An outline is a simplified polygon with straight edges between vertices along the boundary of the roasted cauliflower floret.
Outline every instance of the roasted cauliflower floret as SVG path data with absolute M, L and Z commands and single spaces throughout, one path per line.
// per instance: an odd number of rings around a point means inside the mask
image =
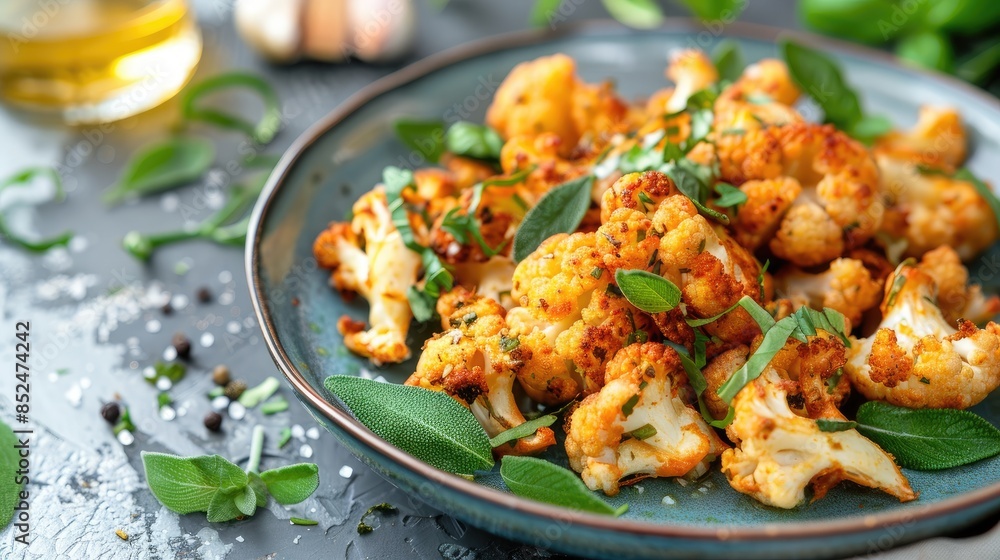
M 798 416 L 789 408 L 785 381 L 773 370 L 766 370 L 761 376 L 740 391 L 734 399 L 735 415 L 731 428 L 740 440 L 738 447 L 722 452 L 722 469 L 734 489 L 770 506 L 791 509 L 805 501 L 805 488 L 812 484 L 813 500 L 822 498 L 828 490 L 843 480 L 849 480 L 861 485 L 882 490 L 906 502 L 917 498 L 916 494 L 889 454 L 853 429 L 836 432 L 822 432 L 815 420 Z M 844 420 L 843 416 L 834 416 L 832 420 Z
M 861 261 L 848 258 L 839 258 L 830 263 L 828 270 L 814 275 L 792 267 L 784 268 L 776 277 L 778 291 L 787 297 L 794 299 L 803 299 L 816 309 L 831 308 L 845 315 L 852 325 L 858 325 L 864 312 L 878 305 L 882 295 L 882 283 L 872 277 L 870 272 Z
M 605 365 L 626 342 L 648 328 L 648 319 L 611 288 L 612 275 L 604 269 L 597 246 L 595 232 L 553 236 L 517 266 L 514 274 L 512 296 L 517 305 L 507 313 L 507 323 L 513 336 L 517 337 L 521 346 L 531 350 L 531 354 L 525 365 L 518 373 L 518 379 L 530 398 L 547 405 L 555 405 L 567 402 L 583 392 L 595 392 L 603 383 Z
M 554 54 L 518 64 L 507 76 L 499 87 L 487 112 L 486 122 L 506 139 L 521 135 L 534 136 L 544 132 L 554 133 L 560 138 L 559 153 L 567 157 L 581 139 L 587 136 L 613 134 L 615 129 L 624 128 L 628 118 L 628 107 L 617 98 L 609 87 L 586 84 L 578 79 L 574 60 L 563 54 Z
M 618 494 L 620 479 L 634 475 L 673 477 L 704 474 L 724 445 L 690 403 L 693 395 L 677 354 L 670 349 L 658 343 L 631 344 L 620 351 L 607 366 L 606 382 L 601 391 L 585 398 L 568 419 L 566 449 L 571 467 L 582 475 L 583 480 L 590 489 L 603 491 L 608 495 Z
M 905 239 L 907 243 L 904 256 L 919 257 L 925 253 L 942 245 L 951 246 L 965 262 L 970 260 L 994 243 L 998 237 L 997 221 L 987 201 L 981 197 L 971 183 L 940 174 L 923 174 L 912 164 L 880 155 L 877 161 L 882 174 L 881 187 L 886 203 L 886 216 L 882 229 L 891 239 Z
M 711 60 L 703 51 L 694 49 L 686 49 L 673 53 L 665 73 L 667 78 L 674 82 L 674 87 L 661 112 L 674 113 L 685 109 L 689 98 L 694 94 L 708 87 L 717 82 L 719 78 L 717 70 Z
M 320 266 L 333 270 L 329 282 L 341 292 L 361 294 L 370 304 L 369 327 L 345 316 L 338 321 L 338 328 L 343 336 L 345 346 L 357 354 L 368 357 L 376 364 L 401 362 L 409 357 L 410 352 L 405 342 L 412 316 L 406 293 L 408 288 L 416 284 L 421 264 L 420 256 L 406 247 L 400 234 L 393 224 L 382 187 L 378 187 L 364 195 L 355 203 L 351 223 L 334 223 L 318 236 L 314 244 L 314 253 Z
M 978 324 L 986 322 L 1000 313 L 1000 297 L 993 295 L 987 298 L 983 293 L 981 287 L 975 284 L 968 284 L 969 274 L 955 250 L 946 245 L 925 253 L 917 267 L 931 277 L 938 289 L 937 303 L 948 323 L 954 325 L 958 319 L 965 319 Z
M 874 235 L 882 222 L 884 210 L 879 194 L 879 173 L 869 153 L 862 145 L 831 126 L 806 123 L 793 123 L 748 131 L 740 136 L 719 138 L 716 144 L 722 180 L 739 185 L 752 204 L 750 213 L 744 218 L 737 217 L 733 224 L 737 237 L 753 251 L 769 239 L 770 232 L 777 232 L 769 242 L 769 248 L 774 254 L 799 266 L 813 266 L 827 263 L 840 256 L 846 250 L 860 246 Z
M 978 403 L 1000 385 L 1000 326 L 990 321 L 984 329 L 979 329 L 970 321 L 959 319 L 957 330 L 948 323 L 935 302 L 937 291 L 931 276 L 916 267 L 904 263 L 887 282 L 882 307 L 883 319 L 874 335 L 853 343 L 845 369 L 854 387 L 869 399 L 876 399 L 911 408 L 967 408 Z
M 497 302 L 460 287 L 439 298 L 438 310 L 446 330 L 426 342 L 415 371 L 405 384 L 445 392 L 467 406 L 491 437 L 526 422 L 513 395 L 516 374 L 530 356 L 529 351 L 516 345 L 508 338 L 503 309 Z M 497 455 L 511 454 L 521 455 L 538 453 L 556 442 L 551 428 L 541 427 L 533 435 L 504 445 L 494 450 Z
M 877 155 L 884 156 L 918 165 L 922 165 L 950 172 L 956 170 L 966 158 L 966 134 L 958 112 L 949 107 L 922 106 L 919 111 L 918 122 L 910 132 L 892 131 L 877 140 L 874 150 Z
M 614 182 L 610 188 L 603 192 L 601 203 L 601 218 L 602 224 L 608 222 L 614 212 L 622 208 L 639 211 L 651 218 L 660 202 L 666 198 L 679 193 L 672 180 L 664 173 L 657 171 L 648 171 L 640 173 L 630 173 L 623 176 Z

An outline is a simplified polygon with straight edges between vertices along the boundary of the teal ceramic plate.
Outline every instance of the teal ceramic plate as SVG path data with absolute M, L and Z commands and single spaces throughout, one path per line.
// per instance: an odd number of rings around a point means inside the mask
M 521 499 L 503 491 L 498 480 L 476 483 L 439 471 L 381 440 L 328 399 L 322 381 L 331 374 L 378 375 L 400 384 L 413 369 L 415 361 L 380 370 L 345 352 L 334 324 L 343 313 L 364 320 L 368 308 L 361 298 L 346 302 L 328 287 L 326 272 L 317 269 L 311 253 L 312 239 L 332 220 L 342 220 L 355 199 L 378 181 L 382 167 L 390 164 L 406 166 L 409 151 L 394 138 L 391 124 L 399 117 L 480 121 L 497 85 L 516 63 L 560 51 L 573 57 L 584 80 L 614 79 L 625 97 L 640 97 L 663 87 L 666 56 L 671 49 L 696 46 L 710 51 L 719 38 L 697 24 L 679 20 L 653 32 L 633 33 L 608 23 L 590 24 L 553 35 L 532 33 L 504 36 L 457 48 L 403 69 L 358 93 L 298 140 L 280 162 L 255 209 L 247 251 L 247 271 L 256 312 L 275 361 L 312 415 L 357 455 L 394 484 L 446 512 L 496 534 L 564 552 L 612 558 L 825 558 L 875 552 L 956 529 L 1000 512 L 1000 457 L 937 473 L 906 472 L 921 499 L 904 505 L 884 494 L 844 482 L 820 501 L 789 511 L 768 508 L 732 490 L 719 472 L 703 483 L 683 485 L 674 480 L 648 480 L 622 491 L 611 503 L 630 503 L 629 512 L 620 518 L 583 514 Z M 816 38 L 798 37 L 836 56 L 871 111 L 888 115 L 901 125 L 913 124 L 920 104 L 947 104 L 959 107 L 972 132 L 973 155 L 969 165 L 979 176 L 1000 182 L 1000 104 L 994 99 L 952 79 L 900 67 L 883 54 Z M 749 61 L 776 56 L 776 30 L 733 24 L 725 34 L 740 43 Z M 1000 254 L 994 249 L 973 270 L 982 282 L 996 281 Z M 1000 425 L 1000 394 L 995 394 L 974 410 Z M 410 347 L 418 350 L 429 331 L 413 330 Z

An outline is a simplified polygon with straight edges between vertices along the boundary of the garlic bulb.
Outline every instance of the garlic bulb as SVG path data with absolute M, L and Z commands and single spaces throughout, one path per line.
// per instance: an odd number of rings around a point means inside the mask
M 235 7 L 235 23 L 240 34 L 249 45 L 269 59 L 278 62 L 290 62 L 302 57 L 331 62 L 343 61 L 352 56 L 371 62 L 389 61 L 405 54 L 413 43 L 415 27 L 415 10 L 411 0 L 238 0 Z

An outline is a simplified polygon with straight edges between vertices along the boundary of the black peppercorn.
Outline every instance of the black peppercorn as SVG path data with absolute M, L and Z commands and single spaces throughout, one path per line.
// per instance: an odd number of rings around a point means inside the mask
M 161 307 L 161 312 L 165 315 L 170 315 L 173 313 L 174 309 L 171 303 L 169 301 L 162 306 Z
M 120 414 L 120 406 L 115 402 L 108 402 L 103 405 L 100 412 L 102 417 L 110 424 L 115 424 L 119 418 Z
M 173 346 L 176 351 L 178 357 L 182 359 L 188 359 L 191 354 L 191 341 L 182 333 L 178 333 L 173 336 L 172 343 Z
M 211 431 L 216 432 L 220 431 L 222 422 L 222 416 L 218 413 L 213 411 L 208 413 L 204 418 L 204 424 L 207 429 Z
M 212 299 L 212 295 L 210 290 L 206 287 L 200 287 L 196 292 L 196 297 L 199 302 L 204 303 L 209 303 Z

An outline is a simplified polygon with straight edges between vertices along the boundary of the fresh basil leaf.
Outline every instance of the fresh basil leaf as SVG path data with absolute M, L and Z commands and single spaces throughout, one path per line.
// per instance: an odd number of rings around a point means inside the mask
M 3 481 L 0 485 L 0 530 L 6 527 L 12 520 L 15 512 L 14 508 L 18 503 L 22 484 L 18 482 L 21 478 L 16 474 L 19 468 L 18 439 L 9 426 L 0 421 L 0 475 Z
M 104 201 L 109 204 L 117 204 L 129 198 L 145 196 L 166 191 L 196 181 L 208 170 L 214 160 L 215 151 L 211 142 L 203 139 L 187 137 L 176 137 L 147 146 L 136 152 L 128 162 L 122 175 L 118 181 L 104 196 Z
M 1000 43 L 990 38 L 985 44 L 975 49 L 960 59 L 955 66 L 955 75 L 961 79 L 984 87 L 1000 63 Z
M 738 43 L 730 39 L 727 39 L 720 42 L 713 51 L 712 56 L 713 62 L 721 80 L 725 80 L 734 82 L 740 78 L 744 69 L 745 65 L 741 49 Z
M 788 338 L 798 327 L 794 318 L 786 317 L 777 322 L 766 332 L 760 345 L 743 366 L 738 370 L 724 383 L 717 389 L 717 394 L 725 403 L 730 403 L 744 386 L 756 379 L 764 370 L 776 354 L 784 345 Z
M 304 501 L 317 489 L 319 482 L 318 466 L 311 463 L 299 463 L 261 472 L 260 477 L 266 486 L 269 494 L 279 503 L 285 505 L 295 504 Z
M 988 421 L 970 411 L 947 409 L 909 409 L 895 406 L 879 401 L 868 401 L 861 406 L 857 414 L 858 430 L 894 456 L 900 466 L 917 470 L 940 470 L 963 465 L 1000 454 L 1000 431 Z
M 451 126 L 446 133 L 444 141 L 446 150 L 456 155 L 486 160 L 498 161 L 503 144 L 503 140 L 497 132 L 490 127 L 466 121 L 459 121 Z
M 507 487 L 516 495 L 533 500 L 577 510 L 601 514 L 618 516 L 627 511 L 627 505 L 617 509 L 610 505 L 587 488 L 576 474 L 551 462 L 532 457 L 506 455 L 501 462 L 500 474 Z
M 488 436 L 471 412 L 445 393 L 347 376 L 330 376 L 325 381 L 325 388 L 343 401 L 355 417 L 377 435 L 392 444 L 437 468 L 453 473 L 469 475 L 478 470 L 489 470 L 494 464 Z
M 591 194 L 594 177 L 589 175 L 562 183 L 545 194 L 532 209 L 527 212 L 514 237 L 513 257 L 516 263 L 524 260 L 551 236 L 561 233 L 570 233 L 576 230 L 591 204 Z
M 65 198 L 65 193 L 60 175 L 53 167 L 32 167 L 20 171 L 0 182 L 0 192 L 9 187 L 22 186 L 27 186 L 37 177 L 44 176 L 50 179 L 54 189 L 53 200 L 60 201 Z M 19 235 L 9 228 L 1 214 L 0 217 L 0 236 L 9 242 L 26 250 L 39 253 L 44 252 L 54 247 L 67 245 L 74 236 L 70 231 L 50 238 L 39 240 L 30 240 Z
M 495 448 L 510 442 L 534 435 L 539 428 L 551 426 L 557 420 L 557 416 L 552 414 L 547 414 L 527 421 L 519 425 L 504 431 L 489 439 L 491 447 Z
M 656 27 L 662 23 L 664 17 L 661 7 L 653 0 L 602 0 L 602 4 L 611 16 L 623 24 L 632 27 L 642 29 L 648 29 Z
M 739 206 L 746 203 L 748 199 L 747 195 L 738 188 L 726 183 L 720 183 L 715 186 L 715 190 L 720 196 L 715 201 L 715 205 L 724 208 Z
M 172 511 L 182 514 L 198 511 L 207 512 L 219 493 L 231 495 L 237 491 L 241 491 L 248 483 L 248 474 L 234 464 L 218 455 L 185 458 L 167 454 L 142 451 L 141 455 L 148 486 L 158 501 Z M 220 502 L 216 507 L 224 507 Z
M 984 182 L 977 177 L 967 168 L 962 168 L 955 173 L 954 178 L 959 180 L 968 182 L 972 184 L 977 192 L 989 205 L 999 225 L 1000 223 L 1000 201 L 990 187 Z
M 209 78 L 193 86 L 184 93 L 181 98 L 182 114 L 187 121 L 200 121 L 223 128 L 241 131 L 259 144 L 267 144 L 272 141 L 282 125 L 282 116 L 280 102 L 276 93 L 269 83 L 258 76 L 239 72 L 233 72 Z M 199 106 L 200 99 L 208 94 L 232 88 L 247 89 L 257 94 L 264 103 L 264 111 L 259 121 L 255 124 L 246 121 L 240 117 L 215 109 Z
M 862 119 L 863 115 L 858 95 L 847 83 L 835 61 L 821 52 L 786 39 L 780 42 L 780 47 L 792 78 L 802 91 L 814 99 L 824 112 L 825 120 L 848 132 L 854 124 Z
M 818 419 L 815 421 L 819 430 L 823 432 L 838 432 L 850 430 L 857 427 L 859 423 L 852 421 L 846 421 L 823 419 Z
M 630 303 L 646 313 L 658 313 L 668 311 L 676 307 L 681 302 L 681 292 L 679 288 L 667 279 L 643 270 L 630 270 L 618 269 L 615 274 L 615 280 L 619 288 Z
M 443 121 L 423 121 L 400 119 L 393 124 L 394 131 L 399 139 L 407 146 L 416 151 L 429 161 L 433 163 L 438 162 L 445 148 L 444 143 L 445 130 Z

